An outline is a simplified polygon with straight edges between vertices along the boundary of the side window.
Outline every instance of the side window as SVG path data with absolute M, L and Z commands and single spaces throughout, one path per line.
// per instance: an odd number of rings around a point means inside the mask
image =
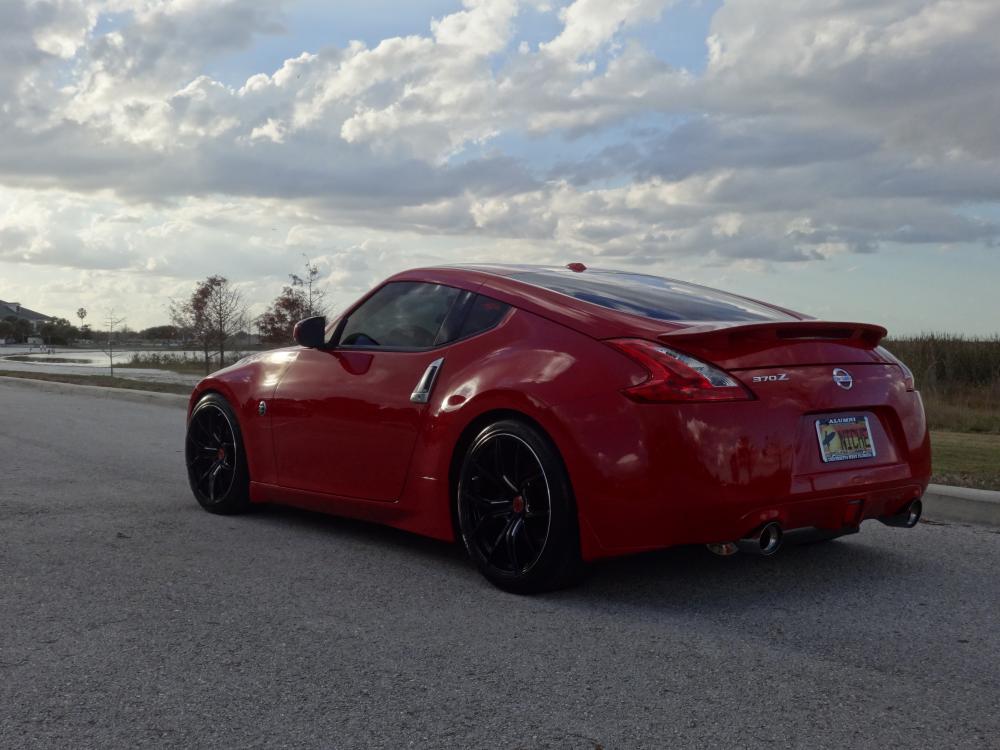
M 459 334 L 459 338 L 470 336 L 487 330 L 498 324 L 510 308 L 510 306 L 502 302 L 481 295 L 476 297 L 469 312 L 466 317 Z
M 394 282 L 385 285 L 350 315 L 345 324 L 340 339 L 340 345 L 345 346 L 403 348 L 428 348 L 434 345 L 441 326 L 462 290 L 451 287 L 421 282 Z

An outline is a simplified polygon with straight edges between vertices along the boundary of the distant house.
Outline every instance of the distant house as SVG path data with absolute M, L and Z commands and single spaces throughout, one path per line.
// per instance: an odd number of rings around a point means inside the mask
M 18 302 L 6 302 L 0 299 L 0 321 L 12 317 L 17 320 L 23 320 L 28 322 L 32 326 L 32 330 L 37 331 L 42 324 L 56 320 L 56 318 L 34 311 L 24 307 Z

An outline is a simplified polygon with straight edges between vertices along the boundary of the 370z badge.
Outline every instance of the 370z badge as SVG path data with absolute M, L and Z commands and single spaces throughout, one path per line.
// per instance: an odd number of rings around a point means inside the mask
M 786 373 L 778 373 L 780 374 L 768 375 L 758 375 L 752 377 L 752 382 L 756 383 L 784 381 L 789 381 L 791 377 Z

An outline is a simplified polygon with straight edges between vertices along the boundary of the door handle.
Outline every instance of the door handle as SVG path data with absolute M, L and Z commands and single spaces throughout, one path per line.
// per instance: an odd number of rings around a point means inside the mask
M 410 397 L 411 402 L 418 403 L 427 403 L 432 389 L 439 371 L 445 358 L 441 357 L 430 363 L 424 372 L 417 384 Z

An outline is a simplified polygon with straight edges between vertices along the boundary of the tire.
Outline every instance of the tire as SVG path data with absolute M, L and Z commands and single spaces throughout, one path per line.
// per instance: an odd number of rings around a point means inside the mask
M 488 425 L 471 441 L 462 460 L 456 491 L 456 513 L 461 537 L 467 552 L 484 576 L 499 588 L 513 593 L 526 594 L 562 588 L 577 582 L 582 571 L 577 513 L 568 476 L 558 452 L 546 436 L 525 422 L 506 419 Z
M 250 508 L 249 487 L 249 474 L 239 421 L 227 401 L 220 394 L 210 393 L 199 400 L 189 419 L 185 444 L 185 455 L 190 486 L 195 497 L 201 506 L 211 513 L 228 515 L 246 512 Z

